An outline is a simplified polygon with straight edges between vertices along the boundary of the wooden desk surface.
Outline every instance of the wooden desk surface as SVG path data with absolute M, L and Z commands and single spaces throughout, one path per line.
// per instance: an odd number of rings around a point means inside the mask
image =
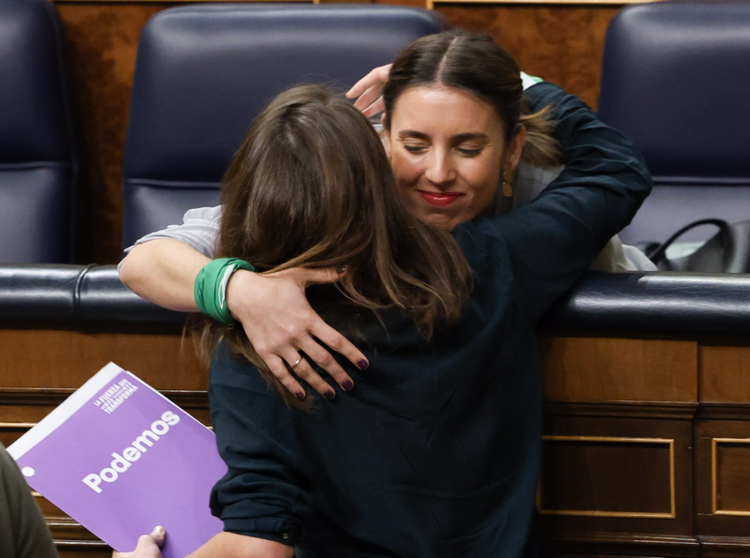
M 579 337 L 545 337 L 541 340 L 544 362 L 546 412 L 543 466 L 537 503 L 555 556 L 750 556 L 750 518 L 750 380 L 750 346 L 707 344 L 698 339 L 622 339 Z M 0 331 L 0 441 L 7 445 L 27 430 L 110 359 L 137 374 L 204 421 L 208 421 L 206 390 L 208 370 L 196 360 L 189 340 L 176 335 L 95 334 L 66 331 Z M 109 557 L 108 548 L 47 501 L 38 497 L 63 557 Z

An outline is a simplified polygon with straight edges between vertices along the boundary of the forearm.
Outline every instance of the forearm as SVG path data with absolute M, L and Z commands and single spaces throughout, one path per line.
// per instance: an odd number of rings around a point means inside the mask
M 223 532 L 210 539 L 206 544 L 185 558 L 290 558 L 294 556 L 294 551 L 292 547 L 268 540 Z
M 347 391 L 353 388 L 352 379 L 321 343 L 339 352 L 361 370 L 368 366 L 364 355 L 339 333 L 326 324 L 311 308 L 305 297 L 305 288 L 311 284 L 331 283 L 339 279 L 339 273 L 333 269 L 316 269 L 295 268 L 269 275 L 263 275 L 244 270 L 235 271 L 226 287 L 226 303 L 233 317 L 241 323 L 249 341 L 277 378 L 297 397 L 304 397 L 305 390 L 287 368 L 299 360 L 295 373 L 321 394 L 329 398 L 335 397 L 335 391 L 312 368 L 313 363 L 320 365 Z M 159 238 L 136 245 L 120 265 L 120 280 L 137 295 L 158 305 L 175 311 L 199 312 L 195 299 L 195 281 L 202 268 L 212 260 L 188 244 L 176 239 Z M 307 358 L 302 358 L 299 351 L 304 351 Z
M 171 310 L 187 312 L 198 312 L 194 297 L 194 285 L 197 274 L 211 260 L 182 241 L 167 239 L 156 239 L 135 246 L 122 262 L 119 273 L 121 281 L 130 289 L 141 297 Z

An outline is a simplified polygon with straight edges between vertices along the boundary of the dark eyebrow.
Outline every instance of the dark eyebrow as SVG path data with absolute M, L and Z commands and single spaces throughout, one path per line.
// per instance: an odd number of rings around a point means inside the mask
M 486 134 L 478 132 L 470 132 L 468 133 L 464 133 L 453 136 L 450 140 L 452 144 L 456 145 L 466 141 L 477 140 L 482 140 L 486 141 L 490 139 Z M 414 130 L 403 130 L 398 133 L 398 137 L 402 139 L 405 138 L 412 138 L 426 141 L 430 141 L 430 136 L 422 132 Z
M 465 133 L 456 135 L 451 138 L 451 143 L 456 144 L 462 143 L 466 141 L 477 140 L 484 140 L 486 141 L 490 139 L 486 134 L 482 133 L 475 132 L 473 133 Z
M 429 141 L 430 137 L 426 134 L 418 131 L 412 130 L 403 130 L 399 132 L 398 136 L 400 139 L 407 138 L 412 138 L 421 140 L 425 141 Z

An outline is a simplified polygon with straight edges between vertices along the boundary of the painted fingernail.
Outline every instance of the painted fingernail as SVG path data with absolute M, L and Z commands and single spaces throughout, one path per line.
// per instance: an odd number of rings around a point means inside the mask
M 329 391 L 324 394 L 325 399 L 326 399 L 329 401 L 333 400 L 335 397 L 336 396 L 335 391 Z
M 337 268 L 337 273 L 340 275 L 342 275 L 346 273 L 347 271 L 347 267 L 346 265 L 342 265 Z
M 368 368 L 369 366 L 369 362 L 364 359 L 360 359 L 357 364 L 360 370 L 364 370 Z
M 346 391 L 348 392 L 352 390 L 354 386 L 351 380 L 345 380 L 342 384 L 342 388 Z
M 295 393 L 295 396 L 300 400 L 304 400 L 306 396 L 305 392 L 299 391 Z

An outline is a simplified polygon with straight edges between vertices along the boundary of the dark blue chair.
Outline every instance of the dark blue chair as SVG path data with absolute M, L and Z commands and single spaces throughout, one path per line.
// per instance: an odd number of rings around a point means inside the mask
M 165 10 L 152 18 L 143 30 L 139 44 L 126 147 L 122 188 L 124 209 L 123 248 L 147 233 L 181 221 L 186 209 L 218 204 L 219 181 L 250 126 L 251 120 L 272 97 L 291 86 L 304 83 L 324 83 L 345 91 L 372 68 L 391 62 L 404 46 L 419 37 L 443 30 L 447 25 L 439 14 L 418 9 L 384 6 L 252 5 L 235 4 L 188 6 Z
M 0 263 L 65 263 L 71 260 L 74 189 L 77 168 L 72 130 L 72 118 L 63 60 L 63 29 L 53 3 L 43 0 L 0 0 Z
M 607 33 L 604 54 L 599 111 L 606 121 L 629 136 L 644 155 L 655 180 L 655 189 L 632 223 L 620 236 L 624 242 L 662 241 L 686 224 L 709 217 L 736 222 L 750 219 L 750 21 L 750 2 L 678 1 L 646 4 L 625 8 L 613 19 Z M 716 229 L 702 228 L 682 240 L 698 240 L 715 233 Z

